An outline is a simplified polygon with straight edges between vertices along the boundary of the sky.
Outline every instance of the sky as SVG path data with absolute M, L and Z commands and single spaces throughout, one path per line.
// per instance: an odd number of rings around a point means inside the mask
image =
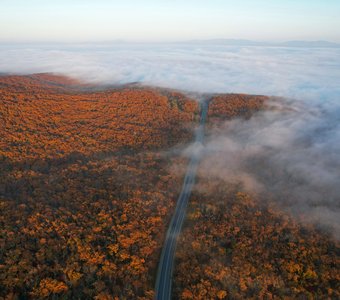
M 274 41 L 295 40 L 327 40 L 340 43 L 340 0 L 334 0 L 161 0 L 72 0 L 60 0 L 56 1 L 48 0 L 0 0 L 0 42 L 97 42 L 115 40 L 140 41 L 177 41 L 195 39 L 205 39 L 228 38 Z

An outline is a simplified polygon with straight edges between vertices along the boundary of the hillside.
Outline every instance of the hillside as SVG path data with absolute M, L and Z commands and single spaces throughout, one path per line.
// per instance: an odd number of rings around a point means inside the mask
M 199 106 L 195 100 L 179 92 L 155 88 L 132 86 L 105 88 L 89 86 L 75 80 L 51 74 L 38 74 L 27 76 L 0 76 L 0 222 L 1 226 L 0 253 L 0 299 L 36 298 L 72 299 L 76 297 L 95 299 L 153 299 L 154 279 L 164 236 L 180 191 L 187 161 L 180 153 L 191 141 L 198 122 Z M 339 277 L 336 261 L 338 246 L 330 237 L 324 236 L 314 228 L 302 226 L 269 202 L 258 202 L 255 196 L 244 193 L 240 186 L 228 186 L 213 179 L 205 180 L 203 174 L 199 173 L 197 187 L 191 200 L 184 231 L 180 239 L 175 275 L 175 292 L 178 299 L 202 299 L 258 297 L 309 297 L 313 295 L 337 298 Z M 266 96 L 233 95 L 211 95 L 208 118 L 208 127 L 215 127 L 225 120 L 236 117 L 251 118 L 252 114 L 265 108 Z

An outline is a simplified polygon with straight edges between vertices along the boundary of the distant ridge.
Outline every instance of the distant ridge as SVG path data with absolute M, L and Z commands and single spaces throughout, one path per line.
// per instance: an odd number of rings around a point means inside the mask
M 181 42 L 187 44 L 208 44 L 236 46 L 258 46 L 281 47 L 289 47 L 310 48 L 340 48 L 340 44 L 327 41 L 303 41 L 297 40 L 282 42 L 273 42 L 255 41 L 243 39 L 212 39 L 208 40 L 192 40 Z
M 336 48 L 340 47 L 340 44 L 327 41 L 289 41 L 281 44 L 286 46 L 293 47 L 308 47 L 325 48 Z

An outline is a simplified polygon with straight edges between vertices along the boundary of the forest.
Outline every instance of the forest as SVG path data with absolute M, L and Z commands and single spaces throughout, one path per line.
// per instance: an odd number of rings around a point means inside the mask
M 192 97 L 177 91 L 142 86 L 96 87 L 54 74 L 37 74 L 22 76 L 0 76 L 0 208 L 0 299 L 153 299 L 155 274 L 166 231 L 180 191 L 188 159 L 180 153 L 192 140 L 199 118 L 199 104 Z M 339 243 L 311 225 L 302 225 L 268 199 L 264 200 L 245 192 L 240 185 L 228 185 L 215 179 L 202 180 L 203 174 L 198 171 L 198 177 L 177 251 L 174 278 L 174 297 L 180 299 L 224 299 L 339 298 Z M 265 109 L 268 97 L 237 94 L 209 95 L 208 127 L 217 126 L 221 121 L 233 118 L 249 119 L 257 111 Z

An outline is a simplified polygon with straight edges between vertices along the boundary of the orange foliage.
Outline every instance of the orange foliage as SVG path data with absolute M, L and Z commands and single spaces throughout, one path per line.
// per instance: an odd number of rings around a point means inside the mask
M 198 109 L 197 103 L 178 93 L 146 88 L 129 88 L 98 91 L 63 77 L 42 74 L 30 76 L 14 76 L 0 77 L 0 223 L 1 227 L 0 274 L 0 297 L 24 297 L 42 298 L 46 297 L 112 299 L 123 296 L 129 299 L 142 298 L 153 299 L 153 277 L 167 224 L 170 218 L 181 183 L 181 178 L 173 176 L 169 171 L 176 158 L 160 153 L 164 148 L 191 140 Z
M 30 294 L 35 297 L 42 298 L 47 297 L 53 294 L 57 294 L 64 293 L 68 290 L 68 287 L 62 282 L 49 278 L 48 278 L 41 280 L 41 281 L 38 288 L 33 289 L 33 292 Z
M 256 96 L 241 94 L 225 94 L 221 95 L 214 96 L 210 102 L 208 115 L 211 121 L 212 122 L 221 119 L 229 119 L 235 117 L 244 117 L 248 118 L 255 112 L 265 107 L 265 103 L 269 98 L 265 96 Z
M 0 114 L 1 118 L 0 129 L 2 133 L 0 152 L 0 160 L 23 161 L 30 164 L 33 170 L 47 170 L 50 160 L 66 158 L 75 160 L 83 155 L 105 154 L 124 149 L 151 149 L 155 147 L 171 146 L 177 143 L 191 138 L 191 132 L 189 127 L 198 111 L 198 104 L 182 95 L 168 97 L 160 91 L 156 90 L 137 88 L 110 90 L 98 92 L 87 92 L 83 87 L 76 90 L 54 84 L 46 85 L 51 81 L 41 80 L 31 76 L 0 77 L 0 91 L 1 99 Z
M 211 182 L 205 178 L 198 180 L 201 192 L 195 192 L 190 203 L 187 221 L 181 236 L 176 258 L 175 279 L 175 297 L 182 299 L 247 299 L 318 298 L 326 298 L 339 299 L 339 285 L 340 276 L 337 259 L 339 244 L 330 237 L 310 226 L 302 225 L 276 207 L 262 199 L 260 200 L 240 191 L 238 186 L 227 186 L 222 182 Z M 211 188 L 218 185 L 218 189 Z M 195 214 L 195 218 L 189 217 Z

